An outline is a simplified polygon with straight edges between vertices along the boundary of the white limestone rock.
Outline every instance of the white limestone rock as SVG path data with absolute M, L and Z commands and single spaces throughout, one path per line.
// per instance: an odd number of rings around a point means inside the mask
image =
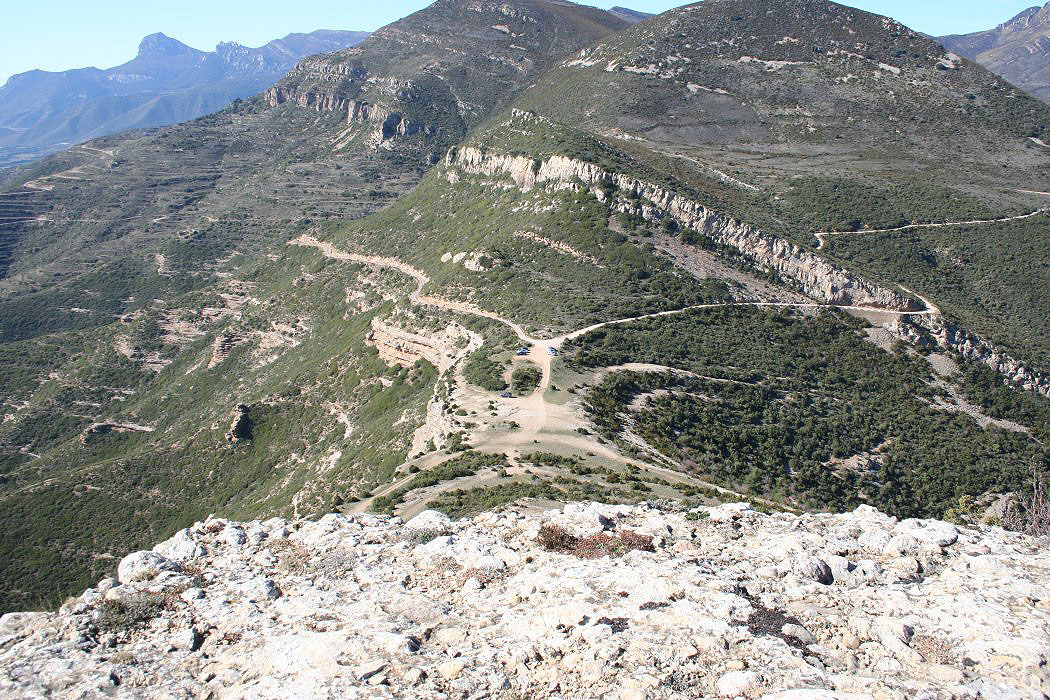
M 719 696 L 733 698 L 740 696 L 748 696 L 759 684 L 761 679 L 759 675 L 752 671 L 730 671 L 722 676 L 716 683 L 716 686 Z
M 956 526 L 944 522 L 928 520 L 909 519 L 901 522 L 894 528 L 894 532 L 900 533 L 905 536 L 910 536 L 920 543 L 942 547 L 948 547 L 954 545 L 958 540 L 958 530 Z
M 448 530 L 451 524 L 450 518 L 446 515 L 437 511 L 431 510 L 425 510 L 417 515 L 402 526 L 407 530 L 412 531 L 428 531 L 443 532 Z
M 140 551 L 128 555 L 122 559 L 117 569 L 118 579 L 122 584 L 127 584 L 154 580 L 164 572 L 180 572 L 181 568 L 178 563 L 154 551 Z
M 304 697 L 416 698 L 483 697 L 642 698 L 661 700 L 709 697 L 839 700 L 858 698 L 1042 698 L 1050 689 L 1047 642 L 1050 637 L 1050 555 L 1044 542 L 991 527 L 959 528 L 932 521 L 898 522 L 866 507 L 848 514 L 764 515 L 737 504 L 702 509 L 709 518 L 641 506 L 574 505 L 544 513 L 505 511 L 452 523 L 439 513 L 424 514 L 416 525 L 376 515 L 328 515 L 316 521 L 233 523 L 214 518 L 177 534 L 151 552 L 136 552 L 120 562 L 118 582 L 105 579 L 55 612 L 0 616 L 0 697 Z M 666 540 L 652 551 L 589 560 L 542 550 L 534 539 L 543 523 L 561 524 L 583 534 L 634 532 Z M 136 608 L 147 618 L 118 629 L 99 627 L 113 599 L 138 606 L 144 598 L 163 604 Z M 423 545 L 406 531 L 447 531 Z
M 188 528 L 179 531 L 169 539 L 155 546 L 153 551 L 173 561 L 184 561 L 204 556 L 206 552 L 198 542 L 194 540 Z

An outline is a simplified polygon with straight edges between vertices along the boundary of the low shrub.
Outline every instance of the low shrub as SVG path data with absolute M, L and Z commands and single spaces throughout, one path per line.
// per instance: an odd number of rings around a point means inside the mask
M 445 528 L 436 527 L 434 528 L 426 528 L 422 529 L 416 528 L 408 528 L 401 533 L 401 540 L 414 544 L 426 544 L 439 537 L 447 536 L 451 533 Z
M 585 537 L 575 536 L 558 526 L 548 524 L 541 527 L 536 541 L 544 550 L 575 556 L 582 559 L 597 559 L 605 556 L 618 557 L 635 550 L 650 552 L 654 551 L 652 537 L 625 530 L 613 535 L 602 532 Z
M 115 632 L 128 631 L 143 627 L 159 615 L 165 606 L 165 597 L 161 594 L 142 593 L 125 599 L 106 601 L 100 606 L 97 625 L 100 630 L 106 632 Z
M 531 365 L 526 365 L 515 369 L 511 376 L 513 388 L 517 393 L 522 394 L 530 393 L 538 387 L 542 379 L 542 375 L 539 369 Z

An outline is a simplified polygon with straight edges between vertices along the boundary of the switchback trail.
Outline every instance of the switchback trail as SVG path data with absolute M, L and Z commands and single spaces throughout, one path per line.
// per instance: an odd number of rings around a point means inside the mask
M 551 339 L 543 339 L 530 336 L 520 324 L 471 304 L 431 295 L 423 295 L 422 290 L 431 280 L 424 271 L 395 258 L 349 253 L 338 249 L 331 244 L 306 235 L 302 235 L 288 243 L 291 245 L 316 248 L 326 257 L 378 267 L 395 269 L 415 279 L 418 287 L 409 297 L 412 302 L 494 320 L 509 327 L 519 339 L 527 343 L 557 349 L 567 340 L 574 339 L 607 326 L 624 324 L 645 319 L 678 315 L 695 310 L 729 307 L 805 308 L 814 309 L 841 309 L 901 316 L 940 315 L 939 309 L 928 300 L 902 287 L 905 291 L 921 300 L 927 308 L 922 311 L 897 311 L 879 307 L 859 305 L 837 305 L 814 302 L 730 302 L 701 304 L 675 309 L 597 323 Z
M 810 302 L 735 302 L 703 304 L 598 323 L 549 339 L 531 337 L 522 325 L 472 304 L 423 293 L 425 286 L 432 281 L 424 271 L 396 258 L 350 253 L 308 235 L 302 235 L 290 241 L 289 245 L 313 248 L 328 258 L 398 271 L 416 281 L 416 288 L 408 295 L 411 302 L 462 314 L 494 320 L 510 328 L 529 349 L 527 359 L 541 368 L 541 382 L 532 393 L 515 401 L 515 417 L 521 422 L 519 431 L 512 435 L 499 434 L 491 448 L 522 450 L 538 442 L 541 433 L 549 438 L 557 426 L 569 423 L 568 408 L 547 401 L 546 393 L 551 387 L 552 361 L 565 342 L 602 328 L 646 319 L 673 316 L 696 310 L 730 307 L 752 307 L 813 309 L 834 308 L 901 316 L 936 315 L 941 312 L 933 303 L 906 289 L 925 304 L 925 311 L 903 312 L 865 306 L 839 306 Z M 769 505 L 773 502 L 754 498 L 684 473 L 655 464 L 638 462 L 578 434 L 558 435 L 557 440 L 562 445 L 591 451 L 624 464 L 639 466 L 673 480 L 705 487 L 735 498 L 751 498 Z M 375 496 L 384 496 L 411 482 L 414 475 L 408 474 L 376 490 L 373 496 L 350 506 L 351 512 L 359 512 L 367 508 Z M 434 467 L 452 457 L 448 457 L 428 466 Z
M 930 229 L 1004 223 L 1029 219 L 1048 212 L 1050 208 L 1042 208 L 1026 214 L 994 219 L 975 220 L 955 222 L 929 223 L 913 224 L 892 228 L 880 229 L 862 229 L 846 231 L 818 232 L 813 234 L 818 240 L 817 250 L 825 247 L 827 237 L 834 236 L 891 233 L 922 229 Z M 1044 193 L 1022 190 L 1031 194 L 1047 194 Z
M 608 326 L 619 325 L 647 319 L 680 315 L 696 310 L 735 307 L 794 308 L 807 309 L 840 309 L 899 316 L 940 315 L 940 310 L 930 301 L 903 287 L 905 291 L 921 300 L 926 308 L 922 311 L 895 311 L 878 307 L 822 304 L 815 302 L 731 302 L 702 304 L 597 323 L 551 339 L 536 338 L 529 335 L 520 324 L 468 303 L 422 293 L 424 288 L 431 280 L 424 271 L 395 258 L 351 253 L 340 250 L 331 244 L 306 235 L 302 235 L 288 243 L 291 245 L 316 248 L 323 256 L 333 259 L 354 262 L 370 266 L 394 269 L 416 280 L 417 287 L 410 295 L 410 301 L 458 313 L 494 320 L 510 328 L 521 341 L 531 348 L 529 358 L 540 366 L 542 378 L 536 393 L 540 395 L 549 387 L 552 359 L 565 342 Z

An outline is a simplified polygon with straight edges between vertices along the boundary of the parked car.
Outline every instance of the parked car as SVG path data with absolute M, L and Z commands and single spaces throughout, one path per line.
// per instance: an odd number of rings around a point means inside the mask
M 500 395 L 501 398 L 514 398 L 514 394 L 512 392 L 506 391 L 508 392 L 502 392 Z

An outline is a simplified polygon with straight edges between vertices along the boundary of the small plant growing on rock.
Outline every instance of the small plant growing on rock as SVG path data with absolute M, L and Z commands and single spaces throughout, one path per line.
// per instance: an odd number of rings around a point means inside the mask
M 161 594 L 144 593 L 120 600 L 106 601 L 100 606 L 97 627 L 104 632 L 121 632 L 134 630 L 144 626 L 159 615 L 165 606 L 165 597 Z
M 443 528 L 427 528 L 423 529 L 417 528 L 411 528 L 403 531 L 401 537 L 403 541 L 415 544 L 426 544 L 439 537 L 450 535 L 449 531 Z
M 536 542 L 545 550 L 574 556 L 584 559 L 597 559 L 604 556 L 619 557 L 635 550 L 652 552 L 654 549 L 652 537 L 626 530 L 614 535 L 599 533 L 585 537 L 578 537 L 555 525 L 548 524 L 541 527 Z
M 980 516 L 974 498 L 969 495 L 963 495 L 959 499 L 957 504 L 952 506 L 945 511 L 943 518 L 946 521 L 958 525 L 968 526 L 980 521 Z
M 1047 488 L 1043 475 L 1038 475 L 1033 478 L 1032 490 L 1031 494 L 1016 499 L 1007 506 L 1002 518 L 1002 525 L 1006 529 L 1024 533 L 1033 536 L 1045 536 L 1050 535 L 1050 496 L 1047 492 Z
M 298 543 L 283 539 L 273 541 L 269 548 L 278 556 L 278 569 L 283 572 L 291 574 L 302 574 L 308 569 L 311 557 L 310 551 Z
M 569 553 L 578 544 L 579 538 L 569 533 L 563 528 L 555 525 L 546 524 L 540 527 L 537 539 L 537 543 L 545 550 L 554 552 L 565 553 Z

